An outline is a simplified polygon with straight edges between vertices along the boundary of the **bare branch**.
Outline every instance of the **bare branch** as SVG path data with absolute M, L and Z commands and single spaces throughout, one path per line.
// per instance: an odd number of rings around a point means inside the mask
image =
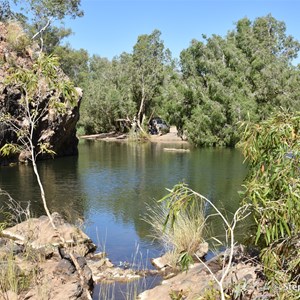
M 33 41 L 38 35 L 39 35 L 43 33 L 50 25 L 53 19 L 53 17 L 50 17 L 44 27 L 43 27 L 35 34 L 34 35 L 32 38 Z

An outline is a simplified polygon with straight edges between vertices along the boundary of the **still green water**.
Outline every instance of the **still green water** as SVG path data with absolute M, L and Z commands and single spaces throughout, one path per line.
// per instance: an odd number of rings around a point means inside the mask
M 157 256 L 162 249 L 158 244 L 153 244 L 150 235 L 150 227 L 141 218 L 145 213 L 146 204 L 161 198 L 167 193 L 166 188 L 172 188 L 177 182 L 185 182 L 193 189 L 207 197 L 220 207 L 225 209 L 229 213 L 234 211 L 239 204 L 238 191 L 246 174 L 246 170 L 241 153 L 235 149 L 193 149 L 188 153 L 163 152 L 163 147 L 184 147 L 180 145 L 164 144 L 143 144 L 96 141 L 82 141 L 79 145 L 79 156 L 63 158 L 39 162 L 39 170 L 45 189 L 50 210 L 60 212 L 71 221 L 82 220 L 84 225 L 83 229 L 99 246 L 100 251 L 104 247 L 111 260 L 117 264 L 121 261 L 132 261 L 132 256 L 137 250 L 146 264 L 150 257 Z M 31 209 L 35 217 L 44 214 L 35 177 L 30 166 L 21 165 L 12 167 L 4 167 L 0 169 L 0 187 L 10 193 L 15 200 L 26 203 L 30 201 Z M 4 198 L 0 198 L 0 207 L 3 206 Z M 214 231 L 219 233 L 217 226 Z

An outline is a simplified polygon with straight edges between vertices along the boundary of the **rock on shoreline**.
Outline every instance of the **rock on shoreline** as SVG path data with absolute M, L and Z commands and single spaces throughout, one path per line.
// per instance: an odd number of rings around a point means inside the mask
M 90 238 L 78 228 L 68 223 L 57 213 L 52 214 L 53 221 L 58 230 L 56 232 L 52 227 L 48 217 L 44 216 L 37 218 L 31 218 L 10 228 L 3 230 L 0 234 L 0 284 L 1 288 L 0 293 L 0 300 L 26 299 L 31 300 L 49 299 L 53 300 L 70 299 L 86 299 L 85 290 L 92 292 L 95 283 L 103 282 L 108 283 L 133 281 L 146 276 L 147 272 L 125 268 L 115 267 L 107 257 L 105 253 L 95 253 L 96 247 Z M 5 282 L 7 275 L 11 276 L 16 283 L 25 280 L 28 284 L 17 291 L 8 284 L 3 288 L 2 281 Z M 75 258 L 80 270 L 74 264 L 73 258 Z
M 149 290 L 142 292 L 138 297 L 139 300 L 183 299 L 188 300 L 200 299 L 207 293 L 214 295 L 215 299 L 220 299 L 218 292 L 219 288 L 212 275 L 202 263 L 195 263 L 185 272 L 179 272 L 176 276 L 163 280 L 161 284 Z M 264 283 L 260 276 L 262 269 L 261 265 L 252 257 L 248 255 L 242 246 L 235 246 L 233 261 L 228 274 L 225 279 L 223 286 L 226 292 L 231 295 L 239 293 L 239 299 L 259 299 L 255 297 L 261 296 L 265 297 L 264 291 L 263 287 Z M 226 263 L 228 257 L 226 252 L 222 252 L 213 258 L 205 262 L 216 278 L 220 281 L 224 268 L 224 259 Z M 271 298 L 263 298 L 266 299 L 273 299 Z
M 165 277 L 162 284 L 141 293 L 137 299 L 146 300 L 179 299 L 191 300 L 202 296 L 213 289 L 217 294 L 218 288 L 212 275 L 202 263 L 195 263 L 185 273 L 168 267 L 168 263 L 163 259 L 154 259 L 153 263 L 157 265 L 158 270 L 135 270 L 128 268 L 115 267 L 107 257 L 105 253 L 94 253 L 96 248 L 91 239 L 78 228 L 64 221 L 58 213 L 53 213 L 52 217 L 59 233 L 65 241 L 63 245 L 50 224 L 48 217 L 32 218 L 2 231 L 0 239 L 0 262 L 1 266 L 0 283 L 6 273 L 15 276 L 16 282 L 24 280 L 27 285 L 20 289 L 14 290 L 7 286 L 0 291 L 0 299 L 22 299 L 35 300 L 46 299 L 57 300 L 66 299 L 81 300 L 86 299 L 85 291 L 89 290 L 91 294 L 95 283 L 102 283 L 127 282 L 151 275 L 157 275 Z M 261 277 L 262 268 L 258 261 L 247 253 L 242 246 L 236 246 L 229 272 L 224 282 L 223 287 L 230 295 L 240 293 L 243 299 L 253 299 L 259 296 L 264 296 L 264 283 Z M 228 262 L 228 253 L 224 252 L 205 262 L 216 278 L 220 279 L 225 266 Z M 201 257 L 207 253 L 208 247 L 207 243 L 203 243 Z M 71 258 L 71 252 L 80 268 L 80 273 Z

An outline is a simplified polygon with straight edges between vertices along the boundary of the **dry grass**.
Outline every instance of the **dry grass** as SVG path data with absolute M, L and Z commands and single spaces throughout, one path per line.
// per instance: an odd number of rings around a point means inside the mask
M 19 53 L 25 51 L 26 47 L 30 45 L 30 40 L 26 34 L 25 33 L 21 25 L 17 22 L 10 22 L 7 27 L 7 38 L 6 36 L 7 41 L 11 48 L 13 50 Z
M 32 279 L 32 275 L 26 274 L 19 268 L 13 256 L 11 252 L 11 254 L 0 260 L 0 298 L 2 297 L 4 299 L 9 298 L 9 293 L 13 293 L 17 295 L 23 291 L 28 289 Z
M 152 206 L 147 206 L 147 214 L 144 220 L 152 226 L 152 237 L 160 242 L 166 251 L 166 255 L 171 265 L 175 266 L 178 260 L 180 253 L 184 251 L 192 255 L 198 250 L 199 244 L 204 242 L 205 219 L 204 210 L 202 204 L 198 203 L 193 206 L 181 211 L 176 220 L 173 227 L 169 224 L 164 228 L 164 221 L 166 220 L 168 212 L 167 208 L 162 204 L 160 205 L 156 203 Z

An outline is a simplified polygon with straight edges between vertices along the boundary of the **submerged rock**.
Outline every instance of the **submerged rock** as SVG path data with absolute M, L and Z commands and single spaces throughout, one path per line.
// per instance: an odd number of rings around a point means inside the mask
M 103 256 L 103 253 L 97 255 L 97 254 L 87 261 L 87 263 L 92 272 L 93 276 L 93 280 L 96 282 L 104 282 L 108 283 L 119 282 L 126 282 L 138 279 L 142 276 L 139 271 L 128 268 L 115 267 L 109 259 Z

